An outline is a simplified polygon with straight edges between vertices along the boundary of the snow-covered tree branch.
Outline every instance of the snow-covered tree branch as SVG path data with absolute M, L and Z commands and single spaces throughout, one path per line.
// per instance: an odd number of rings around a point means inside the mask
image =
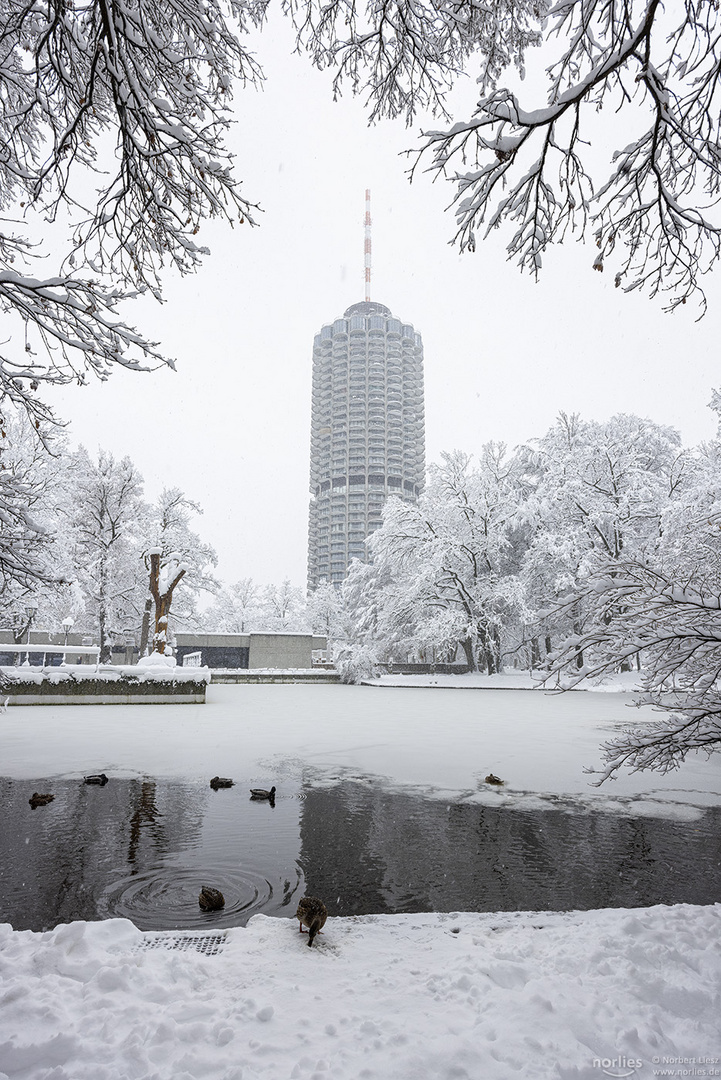
M 669 310 L 695 296 L 705 308 L 701 277 L 717 263 L 721 250 L 721 122 L 716 104 L 721 76 L 721 16 L 715 5 L 699 0 L 668 7 L 655 0 L 622 3 L 597 0 L 563 0 L 549 12 L 543 47 L 561 53 L 546 70 L 546 100 L 526 109 L 512 90 L 490 86 L 470 119 L 426 134 L 424 152 L 431 155 L 431 170 L 449 177 L 456 186 L 457 240 L 463 250 L 474 250 L 478 238 L 510 222 L 509 255 L 536 274 L 547 246 L 575 232 L 577 239 L 591 231 L 597 247 L 593 268 L 599 272 L 610 266 L 618 287 L 668 293 Z M 601 136 L 607 139 L 609 127 L 616 143 L 610 164 L 593 147 Z
M 263 0 L 157 0 L 128 3 L 123 0 L 0 0 L 0 309 L 18 318 L 0 361 L 0 391 L 40 420 L 50 413 L 34 396 L 39 383 L 82 380 L 89 370 L 104 379 L 115 364 L 141 369 L 164 361 L 157 347 L 119 318 L 119 304 L 147 290 L 159 296 L 161 267 L 170 263 L 183 273 L 195 269 L 204 251 L 195 242 L 203 218 L 223 216 L 233 222 L 251 221 L 253 208 L 241 194 L 223 140 L 229 121 L 233 83 L 258 80 L 261 71 L 239 36 L 264 18 Z M 53 275 L 39 274 L 33 265 L 45 252 L 36 237 L 46 225 L 63 222 L 71 239 Z M 88 176 L 99 188 L 88 190 Z

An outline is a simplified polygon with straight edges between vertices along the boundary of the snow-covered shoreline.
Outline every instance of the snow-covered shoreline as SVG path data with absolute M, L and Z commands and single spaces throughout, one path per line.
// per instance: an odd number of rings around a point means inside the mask
M 576 912 L 413 914 L 329 919 L 323 935 L 310 950 L 293 920 L 255 916 L 246 927 L 220 931 L 216 942 L 188 933 L 143 934 L 126 920 L 70 924 L 42 934 L 0 927 L 0 1076 L 5 1080 L 310 1080 L 483 1080 L 593 1080 L 600 1077 L 721 1076 L 718 987 L 721 983 L 721 906 L 680 906 Z M 196 951 L 204 943 L 219 950 L 214 956 Z

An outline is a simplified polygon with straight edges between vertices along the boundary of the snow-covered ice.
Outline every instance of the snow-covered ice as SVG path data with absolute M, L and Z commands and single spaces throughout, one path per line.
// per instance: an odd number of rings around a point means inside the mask
M 624 773 L 598 790 L 583 769 L 600 765 L 599 744 L 628 725 L 658 719 L 654 710 L 633 708 L 630 693 L 550 693 L 494 689 L 453 692 L 440 687 L 250 684 L 209 686 L 205 705 L 14 706 L 2 717 L 2 774 L 16 779 L 57 776 L 71 778 L 98 771 L 120 776 L 191 777 L 270 775 L 270 771 L 310 766 L 317 784 L 332 783 L 349 774 L 372 777 L 385 786 L 417 790 L 426 796 L 522 807 L 556 806 L 559 795 L 580 805 L 615 812 L 647 813 L 688 819 L 721 802 L 718 762 L 702 753 L 691 755 L 680 771 L 665 775 Z M 490 771 L 504 779 L 503 788 L 491 788 L 482 781 Z

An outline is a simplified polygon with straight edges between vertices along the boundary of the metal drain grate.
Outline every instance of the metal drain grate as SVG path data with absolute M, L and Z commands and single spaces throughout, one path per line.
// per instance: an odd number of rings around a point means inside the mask
M 223 934 L 195 935 L 177 935 L 145 936 L 138 944 L 135 951 L 154 949 L 165 949 L 169 951 L 195 951 L 204 955 L 213 956 L 219 954 L 223 950 L 227 935 Z

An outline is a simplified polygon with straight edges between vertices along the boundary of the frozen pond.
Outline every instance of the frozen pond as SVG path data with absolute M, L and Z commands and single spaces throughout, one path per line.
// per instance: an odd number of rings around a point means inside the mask
M 142 929 L 240 924 L 257 912 L 292 916 L 304 891 L 323 896 L 331 914 L 444 910 L 535 910 L 713 902 L 721 899 L 721 795 L 717 759 L 695 758 L 671 776 L 626 776 L 598 791 L 582 769 L 599 763 L 598 744 L 620 727 L 653 714 L 628 709 L 626 695 L 577 693 L 558 696 L 538 692 L 287 685 L 211 686 L 206 706 L 13 707 L 2 718 L 0 881 L 0 920 L 39 931 L 70 920 L 128 916 Z M 227 907 L 219 914 L 201 913 L 196 897 L 202 884 L 222 889 Z M 277 786 L 276 805 L 250 802 L 249 786 Z M 34 791 L 55 793 L 54 802 L 32 811 L 27 800 Z M 102 770 L 112 779 L 104 788 L 85 786 L 81 776 Z M 212 791 L 208 779 L 217 774 L 234 778 L 234 788 Z M 483 783 L 489 771 L 505 778 L 501 789 Z

